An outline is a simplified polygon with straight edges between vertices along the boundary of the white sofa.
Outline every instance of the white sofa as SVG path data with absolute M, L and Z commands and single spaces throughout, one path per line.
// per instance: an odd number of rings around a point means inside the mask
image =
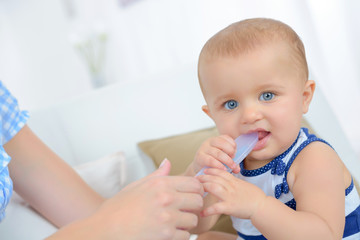
M 100 184 L 96 187 L 100 192 L 103 185 L 105 194 L 112 194 L 126 184 L 144 176 L 154 170 L 154 165 L 149 159 L 143 158 L 137 146 L 138 142 L 151 139 L 156 139 L 213 126 L 212 122 L 200 109 L 204 102 L 197 81 L 196 64 L 159 74 L 126 81 L 104 87 L 45 109 L 31 110 L 29 125 L 38 136 L 73 167 L 81 165 L 86 171 L 80 172 L 88 180 L 93 178 L 99 180 Z M 319 135 L 330 142 L 335 148 L 348 166 L 356 178 L 360 180 L 360 164 L 325 100 L 322 94 L 318 89 L 310 110 L 306 118 Z M 0 226 L 0 239 L 8 240 L 25 239 L 29 240 L 42 239 L 57 229 L 49 223 L 31 209 L 16 194 L 7 208 L 7 216 Z M 106 170 L 98 172 L 99 164 L 115 164 L 112 159 L 119 160 L 116 166 L 121 177 L 121 181 L 112 183 L 119 183 L 118 189 L 113 189 L 109 193 L 105 186 L 113 175 L 107 176 L 106 166 L 101 166 Z M 125 158 L 114 154 L 119 152 L 124 153 Z M 107 168 L 114 170 L 114 165 Z

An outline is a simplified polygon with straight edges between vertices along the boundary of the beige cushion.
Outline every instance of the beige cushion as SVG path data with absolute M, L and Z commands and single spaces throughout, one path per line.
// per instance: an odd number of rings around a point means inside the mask
M 138 145 L 143 152 L 153 160 L 154 164 L 158 167 L 164 158 L 168 158 L 172 164 L 171 175 L 177 175 L 183 173 L 187 166 L 190 164 L 194 157 L 196 152 L 202 143 L 205 139 L 218 135 L 217 131 L 214 126 L 211 128 L 204 129 L 197 131 L 183 134 L 160 139 L 145 141 L 138 144 Z

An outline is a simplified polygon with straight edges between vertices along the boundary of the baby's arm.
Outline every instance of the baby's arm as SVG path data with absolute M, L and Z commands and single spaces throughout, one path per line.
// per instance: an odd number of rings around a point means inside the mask
M 344 194 L 344 190 L 346 186 L 344 182 L 344 174 L 340 159 L 332 149 L 323 143 L 316 142 L 311 144 L 300 153 L 290 170 L 288 176 L 289 187 L 295 198 L 297 203 L 297 211 L 293 210 L 273 197 L 265 196 L 262 190 L 251 184 L 238 179 L 226 172 L 215 169 L 208 169 L 205 171 L 206 175 L 199 177 L 199 180 L 204 183 L 204 189 L 221 200 L 203 211 L 203 216 L 209 216 L 213 214 L 228 214 L 237 217 L 250 219 L 255 227 L 268 239 L 341 239 L 343 233 L 345 216 L 344 207 L 345 203 Z

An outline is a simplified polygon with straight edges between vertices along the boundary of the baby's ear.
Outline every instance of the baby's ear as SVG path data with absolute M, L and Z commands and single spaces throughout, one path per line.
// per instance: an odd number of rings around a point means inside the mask
M 303 97 L 303 112 L 304 114 L 308 112 L 309 106 L 311 102 L 315 89 L 315 82 L 312 80 L 307 80 L 307 81 L 304 88 Z
M 203 105 L 202 107 L 202 111 L 207 114 L 210 118 L 212 118 L 210 112 L 209 107 L 207 105 Z

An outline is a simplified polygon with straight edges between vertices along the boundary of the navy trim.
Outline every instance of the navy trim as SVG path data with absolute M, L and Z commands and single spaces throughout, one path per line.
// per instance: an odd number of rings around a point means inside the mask
M 244 162 L 243 160 L 240 164 L 241 171 L 240 172 L 243 176 L 250 177 L 257 176 L 262 174 L 266 172 L 271 169 L 272 169 L 273 165 L 284 158 L 292 149 L 295 145 L 298 140 L 298 139 L 300 135 L 300 131 L 296 139 L 292 145 L 284 152 L 275 158 L 270 162 L 264 166 L 260 168 L 252 170 L 248 170 L 244 168 Z
M 302 130 L 305 134 L 307 138 L 304 142 L 301 143 L 299 147 L 295 149 L 294 153 L 291 156 L 285 168 L 284 172 L 283 182 L 275 186 L 274 194 L 277 199 L 279 199 L 282 193 L 286 193 L 285 194 L 289 192 L 289 188 L 287 180 L 287 175 L 290 168 L 293 162 L 300 152 L 308 145 L 312 142 L 317 141 L 323 142 L 324 143 L 328 145 L 332 148 L 332 146 L 324 140 L 316 137 L 315 135 L 309 133 L 307 128 L 301 128 L 300 132 L 299 130 L 299 136 Z M 294 145 L 297 141 L 293 143 Z
M 289 201 L 284 204 L 286 205 L 292 209 L 296 211 L 296 202 L 294 198 Z
M 301 150 L 306 147 L 309 143 L 316 141 L 320 141 L 326 144 L 336 151 L 335 150 L 329 143 L 322 139 L 318 138 L 313 134 L 309 134 L 308 129 L 306 128 L 302 128 L 302 129 L 308 138 L 308 140 L 304 141 L 304 142 L 295 152 L 292 159 L 288 162 L 288 166 L 286 168 L 285 173 L 285 177 L 287 177 L 287 173 L 291 165 L 295 158 Z M 349 186 L 345 189 L 345 196 L 346 196 L 353 190 L 354 186 L 353 178 L 351 178 L 351 182 Z M 303 144 L 308 141 L 309 139 L 309 141 L 304 147 Z M 299 152 L 296 151 L 300 148 Z M 295 157 L 294 156 L 295 154 Z
M 322 142 L 333 148 L 329 143 L 324 140 L 317 137 L 313 134 L 309 134 L 308 129 L 306 128 L 302 128 L 302 129 L 308 138 L 308 139 L 303 142 L 295 151 L 287 164 L 285 171 L 285 177 L 283 178 L 287 179 L 287 175 L 290 168 L 293 162 L 300 152 L 308 145 L 313 142 L 318 141 Z
M 356 209 L 345 218 L 345 226 L 344 231 L 343 238 L 350 236 L 359 232 L 360 232 L 360 206 L 358 206 L 357 209 Z
M 237 232 L 239 236 L 245 240 L 266 240 L 266 238 L 262 235 L 253 236 L 251 235 L 245 235 L 239 232 Z
M 346 196 L 353 190 L 354 186 L 353 178 L 351 178 L 351 183 L 348 188 L 346 188 L 345 192 L 345 196 Z
M 264 166 L 260 168 L 252 170 L 248 170 L 244 168 L 244 162 L 243 160 L 240 164 L 241 171 L 239 172 L 244 176 L 248 177 L 252 177 L 260 175 L 270 170 L 273 166 L 275 162 L 274 161 L 276 160 L 273 160 Z

